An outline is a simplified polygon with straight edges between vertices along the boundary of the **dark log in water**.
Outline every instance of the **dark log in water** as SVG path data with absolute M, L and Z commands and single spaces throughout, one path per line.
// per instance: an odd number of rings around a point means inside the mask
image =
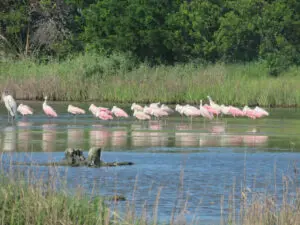
M 131 162 L 105 162 L 101 160 L 101 148 L 91 147 L 88 153 L 88 157 L 86 159 L 83 154 L 83 150 L 79 149 L 67 148 L 65 151 L 65 157 L 62 161 L 54 162 L 39 163 L 29 162 L 14 162 L 14 164 L 21 165 L 43 166 L 70 166 L 75 167 L 79 166 L 98 167 L 110 167 L 121 166 L 132 165 L 135 163 Z

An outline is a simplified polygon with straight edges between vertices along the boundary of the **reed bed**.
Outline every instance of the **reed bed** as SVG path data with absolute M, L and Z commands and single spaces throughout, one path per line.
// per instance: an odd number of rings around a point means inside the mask
M 297 106 L 300 102 L 300 86 L 299 67 L 294 67 L 277 78 L 269 76 L 267 66 L 262 62 L 231 65 L 218 64 L 210 65 L 198 65 L 193 63 L 181 65 L 151 67 L 144 63 L 136 64 L 132 58 L 116 54 L 109 57 L 88 54 L 75 57 L 61 62 L 53 61 L 46 63 L 39 63 L 32 60 L 1 62 L 0 81 L 0 90 L 7 89 L 12 91 L 17 99 L 32 100 L 40 100 L 47 94 L 51 100 L 86 101 L 98 100 L 104 102 L 114 102 L 127 103 L 136 102 L 145 103 L 161 101 L 167 103 L 189 103 L 198 104 L 200 99 L 206 99 L 207 94 L 212 96 L 217 102 L 227 104 L 242 106 L 246 104 L 251 105 L 258 104 L 262 106 Z

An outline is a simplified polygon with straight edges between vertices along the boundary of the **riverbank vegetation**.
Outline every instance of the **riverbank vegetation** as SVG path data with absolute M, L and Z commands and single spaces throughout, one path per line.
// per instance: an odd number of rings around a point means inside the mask
M 0 24 L 1 89 L 10 88 L 19 99 L 41 99 L 44 93 L 56 100 L 92 100 L 122 102 L 144 102 L 159 101 L 169 103 L 196 103 L 209 94 L 220 103 L 241 105 L 248 104 L 259 104 L 265 106 L 294 106 L 300 103 L 298 68 L 300 61 L 300 1 L 291 0 L 270 1 L 262 0 L 243 0 L 238 2 L 230 0 L 204 1 L 152 1 L 74 0 L 1 1 Z
M 85 54 L 62 62 L 54 61 L 43 64 L 30 60 L 10 61 L 1 64 L 0 85 L 1 90 L 6 88 L 12 91 L 17 99 L 40 100 L 47 94 L 51 100 L 86 101 L 102 101 L 129 103 L 135 102 L 144 103 L 160 101 L 167 103 L 186 103 L 199 104 L 199 99 L 206 99 L 207 94 L 220 103 L 242 106 L 246 104 L 253 105 L 258 104 L 262 106 L 296 106 L 300 104 L 300 85 L 299 68 L 295 66 L 286 71 L 280 77 L 269 77 L 267 65 L 262 62 L 256 62 L 244 64 L 196 64 L 192 63 L 170 66 L 162 65 L 153 67 L 145 63 L 135 64 L 130 57 L 122 54 L 114 54 L 109 57 L 90 54 Z

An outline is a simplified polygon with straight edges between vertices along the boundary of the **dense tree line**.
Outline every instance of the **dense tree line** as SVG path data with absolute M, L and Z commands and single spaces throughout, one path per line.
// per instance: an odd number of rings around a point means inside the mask
M 300 64 L 300 0 L 294 0 L 168 0 L 27 0 L 1 0 L 0 5 L 0 16 L 1 30 L 0 37 L 1 54 L 5 56 L 23 57 L 32 56 L 49 56 L 61 58 L 76 52 L 90 51 L 108 54 L 115 51 L 130 53 L 140 60 L 155 64 L 163 63 L 168 64 L 179 62 L 197 61 L 210 62 L 222 61 L 227 62 L 245 62 L 255 60 L 266 60 L 270 68 L 270 73 L 276 75 L 291 65 Z

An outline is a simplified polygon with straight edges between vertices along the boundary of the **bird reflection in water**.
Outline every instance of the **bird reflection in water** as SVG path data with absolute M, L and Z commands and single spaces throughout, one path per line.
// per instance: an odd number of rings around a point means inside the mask
M 146 146 L 150 146 L 149 137 L 149 132 L 143 131 L 132 131 L 131 136 L 132 145 L 136 147 Z
M 3 151 L 16 151 L 16 143 L 17 137 L 16 126 L 8 126 L 3 129 L 3 145 L 2 147 Z
M 142 130 L 145 128 L 140 124 L 132 124 L 131 127 L 132 132 L 131 133 L 131 140 L 132 146 L 139 147 L 146 146 L 150 146 L 149 136 L 149 132 Z
M 253 128 L 249 130 L 247 135 L 243 135 L 243 142 L 245 146 L 253 147 L 256 146 L 261 146 L 267 144 L 268 140 L 268 136 L 260 134 L 260 127 L 253 127 Z
M 31 149 L 30 145 L 32 138 L 32 133 L 31 131 L 32 123 L 27 121 L 19 121 L 17 125 L 18 125 L 18 150 L 21 151 L 30 151 Z
M 99 147 L 103 147 L 108 145 L 110 136 L 111 135 L 110 133 L 104 126 L 100 125 L 93 125 L 90 131 L 90 146 Z
M 50 152 L 55 151 L 56 137 L 56 124 L 48 123 L 50 124 L 43 124 L 42 127 L 43 131 L 42 138 L 42 147 L 43 151 L 45 151 Z
M 126 146 L 127 142 L 127 131 L 125 130 L 115 130 L 117 131 L 112 131 L 111 136 L 111 145 L 115 147 L 122 147 Z
M 198 146 L 199 144 L 199 137 L 200 137 L 199 133 L 197 133 L 189 131 L 189 126 L 183 125 L 177 125 L 175 130 L 179 132 L 175 132 L 175 145 L 178 146 L 182 146 L 189 147 Z
M 84 134 L 84 128 L 80 128 L 72 126 L 68 126 L 67 131 L 67 133 L 68 147 L 73 148 L 83 148 Z
M 227 134 L 229 135 L 222 135 L 221 137 L 220 146 L 242 146 L 243 144 L 243 136 L 241 135 Z
M 225 124 L 217 124 L 219 125 L 214 125 L 210 128 L 210 132 L 213 134 L 221 134 L 225 133 Z
M 260 135 L 246 135 L 244 136 L 243 137 L 243 141 L 244 145 L 249 146 L 249 147 L 265 145 L 266 144 L 268 140 L 268 136 Z
M 149 144 L 152 146 L 166 146 L 168 143 L 168 135 L 166 132 L 162 132 L 162 126 L 161 121 L 149 121 L 149 128 L 150 132 L 148 132 L 149 134 Z M 156 131 L 161 131 L 159 132 L 154 132 Z
M 245 135 L 238 134 L 238 135 L 231 134 L 223 136 L 221 143 L 221 146 L 247 146 L 251 147 L 258 146 L 266 145 L 269 137 L 265 135 L 261 135 L 259 134 L 260 130 L 259 128 L 252 128 L 252 129 L 248 131 L 247 130 Z

